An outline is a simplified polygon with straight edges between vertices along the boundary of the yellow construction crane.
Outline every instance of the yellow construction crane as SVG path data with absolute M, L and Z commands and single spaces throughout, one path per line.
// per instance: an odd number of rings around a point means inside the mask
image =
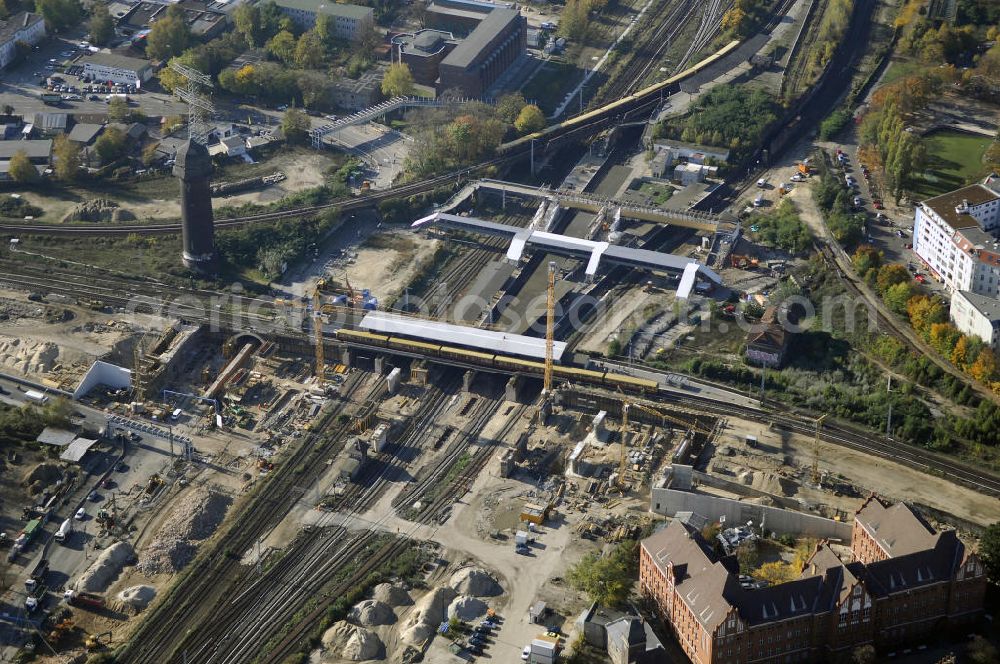
M 554 320 L 555 298 L 555 286 L 556 266 L 555 262 L 550 261 L 548 267 L 547 303 L 546 312 L 546 334 L 545 357 L 543 388 L 543 393 L 547 395 L 551 393 L 552 386 L 554 343 Z
M 325 376 L 325 367 L 324 348 L 323 325 L 321 314 L 321 293 L 318 287 L 313 292 L 313 324 L 315 339 L 315 374 L 317 383 L 320 388 L 324 388 Z
M 819 435 L 823 422 L 829 414 L 827 413 L 816 419 L 815 424 L 815 429 L 813 445 L 812 480 L 814 485 L 820 484 L 819 459 L 820 454 L 819 449 Z
M 697 421 L 693 424 L 682 419 L 665 413 L 641 403 L 629 402 L 622 400 L 622 407 L 621 447 L 618 482 L 621 488 L 624 484 L 624 478 L 626 469 L 627 451 L 627 438 L 629 431 L 629 409 L 634 408 L 659 418 L 664 422 L 670 422 L 683 428 L 710 436 L 712 432 L 699 426 Z

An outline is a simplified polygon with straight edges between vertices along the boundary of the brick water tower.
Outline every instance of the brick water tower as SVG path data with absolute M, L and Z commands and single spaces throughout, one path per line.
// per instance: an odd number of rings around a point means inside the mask
M 189 139 L 176 153 L 173 175 L 180 180 L 182 223 L 183 264 L 192 270 L 201 274 L 213 274 L 217 266 L 217 260 L 214 244 L 214 225 L 210 186 L 210 177 L 214 167 L 206 147 L 197 141 Z

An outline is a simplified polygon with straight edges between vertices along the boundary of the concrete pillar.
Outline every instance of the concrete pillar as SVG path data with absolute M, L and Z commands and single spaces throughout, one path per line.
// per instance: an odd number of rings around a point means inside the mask
M 346 346 L 341 348 L 340 355 L 340 363 L 348 367 L 352 367 L 352 353 L 350 348 Z
M 463 391 L 467 392 L 471 391 L 471 387 L 477 373 L 475 370 L 467 370 L 463 376 Z
M 376 373 L 381 375 L 384 371 L 385 367 L 385 357 L 381 355 L 376 355 L 374 358 L 374 369 Z
M 512 375 L 505 386 L 505 400 L 513 402 L 517 402 L 519 399 L 519 394 L 521 386 L 521 381 L 518 375 Z
M 395 394 L 398 390 L 399 385 L 401 378 L 401 369 L 397 367 L 391 370 L 386 378 L 387 382 L 387 389 L 389 394 Z

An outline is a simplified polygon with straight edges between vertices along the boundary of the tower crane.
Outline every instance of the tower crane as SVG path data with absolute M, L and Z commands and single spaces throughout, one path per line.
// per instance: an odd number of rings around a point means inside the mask
M 548 267 L 547 299 L 546 314 L 546 336 L 543 393 L 547 395 L 551 394 L 553 370 L 554 338 L 555 281 L 556 267 L 555 261 L 550 261 Z
M 313 290 L 313 324 L 315 339 L 315 374 L 317 383 L 320 388 L 324 388 L 325 376 L 325 362 L 324 351 L 323 324 L 321 314 L 321 294 L 319 288 Z
M 627 440 L 629 421 L 629 409 L 634 408 L 658 418 L 663 422 L 670 422 L 686 429 L 709 436 L 713 433 L 697 424 L 697 417 L 693 424 L 675 416 L 668 414 L 643 404 L 622 400 L 622 417 L 621 448 L 618 483 L 621 488 L 624 484 L 624 477 L 626 468 L 627 450 Z
M 815 430 L 813 444 L 813 457 L 811 473 L 813 482 L 816 486 L 820 483 L 819 462 L 819 458 L 820 454 L 819 449 L 819 435 L 823 422 L 830 413 L 826 413 L 815 420 Z

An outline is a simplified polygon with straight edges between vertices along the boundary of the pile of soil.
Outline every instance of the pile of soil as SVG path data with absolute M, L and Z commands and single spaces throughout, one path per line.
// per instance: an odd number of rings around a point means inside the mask
M 416 645 L 421 644 L 433 635 L 440 623 L 446 620 L 448 606 L 457 594 L 450 587 L 438 587 L 429 592 L 417 601 L 413 610 L 410 614 L 402 634 L 404 641 Z
M 103 551 L 96 560 L 78 579 L 74 585 L 77 591 L 95 593 L 103 593 L 119 574 L 124 566 L 135 557 L 132 548 L 127 542 L 117 542 Z
M 169 519 L 161 526 L 156 536 L 140 555 L 138 567 L 145 575 L 151 576 L 163 573 L 176 573 L 185 567 L 194 557 L 198 542 L 207 538 L 213 533 L 224 518 L 232 500 L 229 496 L 204 488 L 200 488 L 190 493 L 177 503 Z
M 495 578 L 483 569 L 475 567 L 468 567 L 458 571 L 453 574 L 449 583 L 450 587 L 460 594 L 478 597 L 500 596 L 504 591 Z
M 392 608 L 388 605 L 377 600 L 371 599 L 362 601 L 353 607 L 348 616 L 348 620 L 356 624 L 363 626 L 374 626 L 390 624 L 396 621 L 396 617 Z
M 468 596 L 458 596 L 450 605 L 448 609 L 448 619 L 454 618 L 466 622 L 470 622 L 485 614 L 489 607 L 485 602 L 477 598 Z
M 384 658 L 385 654 L 384 646 L 377 634 L 370 630 L 350 624 L 345 621 L 339 621 L 331 626 L 322 636 L 323 648 L 341 658 L 353 661 L 364 661 Z
M 413 605 L 413 601 L 405 587 L 401 584 L 397 583 L 382 583 L 375 587 L 373 593 L 373 598 L 378 601 L 393 607 Z
M 116 599 L 122 609 L 135 613 L 139 612 L 145 609 L 156 596 L 156 589 L 151 586 L 145 585 L 130 586 L 116 595 Z

